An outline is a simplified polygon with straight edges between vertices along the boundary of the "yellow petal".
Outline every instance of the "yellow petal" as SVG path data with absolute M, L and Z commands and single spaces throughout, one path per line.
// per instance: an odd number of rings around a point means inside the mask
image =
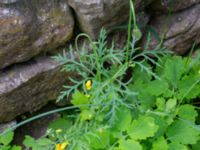
M 63 150 L 61 148 L 61 144 L 56 144 L 56 149 L 54 150 Z
M 67 146 L 69 143 L 70 142 L 66 141 L 62 143 L 61 146 L 61 150 L 64 150 Z
M 92 86 L 92 81 L 90 80 L 88 80 L 85 85 L 87 90 L 90 90 Z

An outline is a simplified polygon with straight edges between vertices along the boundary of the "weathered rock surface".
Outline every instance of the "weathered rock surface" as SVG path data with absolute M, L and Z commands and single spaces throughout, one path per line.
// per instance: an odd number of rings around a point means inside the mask
M 17 2 L 19 0 L 0 0 L 0 4 L 9 4 Z
M 106 28 L 108 32 L 112 31 L 115 27 L 120 25 L 126 21 L 127 21 L 129 14 L 129 1 L 127 0 L 77 0 L 68 0 L 69 5 L 74 9 L 80 29 L 90 35 L 91 37 L 96 38 L 98 37 L 99 32 L 102 27 Z M 140 10 L 150 3 L 153 0 L 148 0 L 144 1 L 140 0 L 135 0 L 134 3 L 136 10 Z
M 153 4 L 152 3 L 151 7 L 154 11 L 165 12 L 174 12 L 182 10 L 190 7 L 196 4 L 200 3 L 200 0 L 155 0 Z
M 72 34 L 73 36 L 74 21 L 73 17 L 66 1 L 67 0 L 50 0 L 52 1 L 44 0 L 19 0 L 15 3 L 11 3 L 17 1 L 9 0 L 1 0 L 0 3 L 0 69 L 10 65 L 11 64 L 26 61 L 40 53 L 48 51 L 53 49 L 61 45 L 71 38 Z M 1 4 L 3 3 L 9 3 L 7 4 Z
M 182 55 L 186 53 L 192 46 L 195 42 L 196 44 L 200 43 L 200 5 L 196 5 L 184 11 L 178 12 L 168 17 L 168 15 L 161 15 L 154 18 L 155 19 L 151 21 L 151 24 L 157 32 L 159 34 L 160 38 L 163 38 L 164 42 L 164 46 L 174 51 L 178 54 Z M 158 42 L 154 37 L 151 42 L 151 47 L 154 47 Z
M 61 65 L 50 58 L 44 57 L 39 57 L 35 59 L 24 64 L 19 64 L 9 68 L 0 72 L 0 122 L 9 121 L 13 119 L 17 116 L 26 112 L 33 112 L 39 109 L 50 101 L 56 99 L 62 88 L 63 84 L 70 83 L 67 80 L 67 76 L 73 74 L 69 74 L 61 72 L 60 73 Z
M 1 124 L 0 125 L 0 133 L 4 132 L 5 130 L 10 128 L 16 125 L 16 121 L 15 120 L 7 123 Z
M 60 114 L 56 113 L 54 113 L 32 121 L 22 126 L 21 126 L 15 130 L 15 135 L 14 139 L 13 144 L 18 145 L 23 145 L 23 141 L 24 141 L 26 135 L 28 135 L 34 138 L 35 139 L 37 139 L 45 135 L 49 126 L 49 124 L 56 120 L 60 118 Z M 35 116 L 39 114 L 45 113 L 52 110 L 58 109 L 57 107 L 50 105 L 48 105 L 46 106 L 36 113 L 31 114 L 30 116 L 28 113 L 26 117 L 31 118 L 29 117 Z

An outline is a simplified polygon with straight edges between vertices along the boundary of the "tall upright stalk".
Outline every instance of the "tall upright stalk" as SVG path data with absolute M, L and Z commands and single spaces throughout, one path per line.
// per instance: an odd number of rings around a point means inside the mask
M 136 21 L 135 11 L 133 2 L 131 1 L 133 0 L 130 0 L 130 7 L 129 16 L 128 31 L 128 35 L 126 49 L 126 63 L 128 63 L 129 59 L 129 52 L 131 40 L 131 34 L 132 36 L 131 32 L 132 34 L 131 28 L 132 30 L 132 21 L 133 23 L 134 33 L 137 29 L 138 30 L 137 24 Z M 135 40 L 134 38 L 133 40 Z

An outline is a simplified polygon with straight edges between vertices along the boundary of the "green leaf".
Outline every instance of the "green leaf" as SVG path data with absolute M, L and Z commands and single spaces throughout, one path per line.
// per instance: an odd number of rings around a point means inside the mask
M 82 93 L 78 91 L 74 91 L 76 92 L 72 95 L 72 101 L 71 101 L 74 106 L 80 106 L 81 110 L 82 109 L 88 108 L 85 106 L 81 106 L 79 105 L 89 104 L 89 101 L 87 96 Z
M 117 109 L 117 120 L 116 120 L 114 125 L 117 129 L 121 131 L 125 131 L 130 124 L 132 120 L 132 118 L 130 110 L 126 108 L 120 107 L 122 108 Z
M 185 119 L 194 123 L 196 118 L 198 115 L 197 111 L 196 111 L 194 106 L 192 105 L 186 104 L 181 106 L 180 106 L 178 110 L 178 114 L 180 118 Z
M 59 129 L 63 130 L 63 131 L 67 129 L 71 126 L 71 124 L 68 120 L 61 118 L 58 119 L 50 123 L 48 128 L 56 130 Z
M 30 148 L 36 146 L 37 144 L 36 140 L 29 136 L 25 136 L 25 141 L 24 139 L 23 143 L 26 148 Z
M 183 74 L 185 70 L 185 60 L 184 60 L 180 57 L 178 56 L 174 56 L 176 57 L 168 57 L 168 59 L 166 60 L 164 68 L 163 73 L 164 78 L 167 79 L 170 84 L 175 88 L 177 87 L 177 83 L 179 79 L 180 79 Z
M 168 139 L 172 142 L 180 143 L 185 144 L 194 144 L 198 141 L 200 133 L 200 131 L 196 129 L 195 129 L 194 125 L 184 122 L 180 120 L 176 121 L 168 128 L 166 135 L 167 134 Z
M 53 142 L 49 139 L 46 138 L 42 138 L 37 141 L 38 145 L 43 146 L 45 146 L 53 144 Z
M 160 97 L 156 99 L 156 104 L 158 112 L 159 111 L 164 111 L 165 109 L 165 104 L 166 106 L 165 101 L 165 99 L 161 97 L 160 99 Z
M 177 143 L 173 142 L 169 144 L 169 150 L 188 150 L 188 148 L 184 145 Z
M 179 99 L 183 100 L 182 99 L 184 98 L 189 99 L 193 99 L 199 96 L 200 96 L 200 87 L 199 83 L 196 82 L 200 79 L 199 76 L 198 76 L 194 74 L 189 74 L 191 75 L 186 76 L 181 80 L 178 82 L 178 86 L 179 90 L 178 91 L 178 95 Z
M 166 139 L 164 137 L 160 137 L 155 141 L 153 142 L 152 146 L 152 150 L 168 150 L 168 145 Z
M 147 116 L 140 116 L 138 119 L 133 121 L 130 126 L 127 130 L 128 136 L 129 134 L 131 138 L 136 140 L 140 140 L 145 139 L 149 137 L 152 137 L 158 129 L 158 127 L 155 123 L 154 118 Z
M 84 121 L 91 120 L 93 116 L 93 113 L 89 110 L 83 110 L 80 114 L 81 120 Z
M 147 86 L 146 89 L 148 92 L 149 93 L 152 95 L 158 96 L 166 92 L 168 88 L 168 83 L 163 80 L 155 80 L 150 82 L 145 86 Z
M 141 91 L 140 92 L 138 96 L 138 98 L 141 104 L 141 107 L 146 110 L 149 109 L 155 105 L 155 96 L 152 95 L 147 92 L 146 91 L 144 88 L 140 88 L 145 90 Z
M 167 100 L 166 105 L 166 111 L 169 112 L 174 111 L 177 103 L 177 100 L 175 98 Z
M 88 142 L 90 146 L 94 149 L 106 149 L 106 148 L 109 143 L 110 135 L 110 131 L 107 129 L 103 127 L 100 128 L 93 132 L 89 132 L 85 134 L 87 135 L 85 135 L 89 140 Z
M 119 145 L 117 149 L 118 150 L 142 150 L 143 149 L 139 142 L 136 141 L 131 139 L 132 140 L 128 139 L 130 140 L 121 140 L 119 141 Z
M 200 146 L 200 142 L 199 140 L 196 144 L 192 145 L 192 150 L 199 150 Z
M 0 137 L 0 143 L 4 145 L 9 145 L 7 144 L 11 143 L 11 141 L 12 141 L 14 136 L 14 132 L 12 131 L 8 131 Z
M 146 73 L 146 71 L 141 69 L 138 65 L 134 67 L 133 72 L 133 81 L 136 82 L 136 81 L 141 79 L 144 83 L 145 83 L 149 82 L 152 78 L 152 76 Z M 147 63 L 143 63 L 144 66 L 151 70 L 151 66 Z
M 4 146 L 0 146 L 0 150 L 10 150 L 11 148 L 11 146 L 9 145 L 2 145 Z
M 155 124 L 159 126 L 158 130 L 156 131 L 158 132 L 156 132 L 154 137 L 156 138 L 157 137 L 164 136 L 165 133 L 168 126 L 168 124 L 166 118 L 167 117 L 160 116 L 156 114 L 151 114 L 151 115 L 154 119 L 155 120 Z
M 22 150 L 22 147 L 20 146 L 14 146 L 10 149 L 13 150 Z

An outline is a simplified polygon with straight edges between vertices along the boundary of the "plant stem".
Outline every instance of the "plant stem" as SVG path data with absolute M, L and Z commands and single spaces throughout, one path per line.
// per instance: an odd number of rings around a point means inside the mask
M 128 35 L 126 49 L 126 60 L 125 60 L 127 64 L 129 60 L 129 51 L 130 47 L 131 33 L 132 19 L 132 10 L 131 6 L 132 4 L 132 0 L 130 0 L 130 6 L 129 17 L 128 30 Z

